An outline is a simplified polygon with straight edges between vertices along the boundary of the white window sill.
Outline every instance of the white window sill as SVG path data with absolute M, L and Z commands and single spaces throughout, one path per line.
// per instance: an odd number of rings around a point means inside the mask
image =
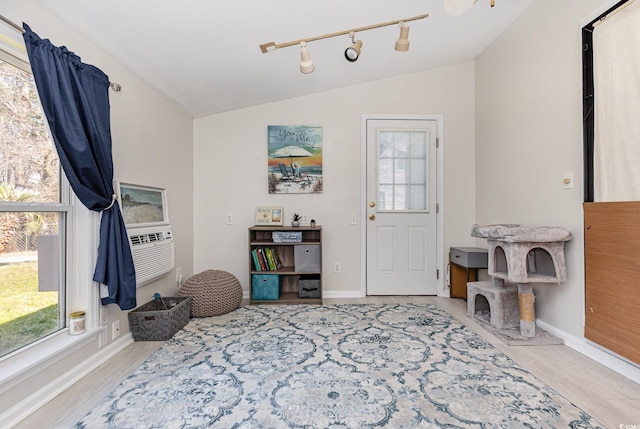
M 68 329 L 64 329 L 50 336 L 25 347 L 1 358 L 0 359 L 0 394 L 9 390 L 14 386 L 24 380 L 23 374 L 30 372 L 40 372 L 52 365 L 66 358 L 84 346 L 92 342 L 97 340 L 98 336 L 107 327 L 102 327 L 79 335 L 70 335 Z

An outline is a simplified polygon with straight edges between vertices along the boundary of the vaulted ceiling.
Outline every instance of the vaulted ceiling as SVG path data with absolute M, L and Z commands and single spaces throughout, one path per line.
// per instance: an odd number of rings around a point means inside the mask
M 479 0 L 467 13 L 454 17 L 446 15 L 442 0 L 321 0 L 182 0 L 35 0 L 94 44 L 110 54 L 132 72 L 163 93 L 193 117 L 197 117 L 332 89 L 474 59 L 505 30 L 532 4 L 533 0 L 495 0 L 495 7 L 490 7 L 490 0 Z M 345 61 L 344 50 L 351 42 L 348 34 L 307 43 L 316 70 L 309 74 L 302 74 L 299 69 L 300 51 L 296 45 L 263 54 L 258 45 L 270 42 L 282 43 L 410 17 L 427 13 L 429 18 L 408 22 L 410 46 L 409 52 L 398 52 L 393 49 L 400 32 L 396 24 L 355 34 L 363 43 L 360 59 L 352 63 Z M 52 39 L 54 45 L 66 42 Z

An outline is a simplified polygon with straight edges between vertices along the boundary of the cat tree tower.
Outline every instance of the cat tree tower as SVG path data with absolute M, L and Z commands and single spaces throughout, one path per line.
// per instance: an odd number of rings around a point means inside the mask
M 472 317 L 476 316 L 476 298 L 479 294 L 487 299 L 490 312 L 490 324 L 497 329 L 505 329 L 519 326 L 521 336 L 532 339 L 536 334 L 533 283 L 563 283 L 566 279 L 566 267 L 564 255 L 564 242 L 571 240 L 571 233 L 564 228 L 554 227 L 535 227 L 508 224 L 504 225 L 473 226 L 471 236 L 488 239 L 488 274 L 492 277 L 492 281 L 471 282 L 467 283 L 467 315 Z

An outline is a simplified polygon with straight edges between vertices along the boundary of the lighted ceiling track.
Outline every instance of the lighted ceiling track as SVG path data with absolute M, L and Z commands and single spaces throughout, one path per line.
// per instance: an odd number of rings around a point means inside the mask
M 355 28 L 333 33 L 330 33 L 318 36 L 301 39 L 284 43 L 279 43 L 271 42 L 259 45 L 263 54 L 278 49 L 293 46 L 298 46 L 302 43 L 306 43 L 323 39 L 325 39 L 343 35 L 348 35 L 377 28 L 394 25 L 400 25 L 403 23 L 423 19 L 428 17 L 428 14 L 425 14 L 417 16 L 366 26 Z

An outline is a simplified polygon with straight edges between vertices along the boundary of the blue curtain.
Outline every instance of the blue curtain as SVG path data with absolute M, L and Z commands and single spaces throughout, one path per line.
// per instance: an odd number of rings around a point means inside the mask
M 96 67 L 82 63 L 80 58 L 65 47 L 56 47 L 47 39 L 42 39 L 23 22 L 25 32 L 24 37 L 37 89 L 63 169 L 77 197 L 90 210 L 102 212 L 98 256 L 93 279 L 107 286 L 109 296 L 101 298 L 103 305 L 117 303 L 123 311 L 136 307 L 136 286 L 134 265 L 123 218 L 118 203 L 114 200 L 112 149 L 110 126 L 109 80 L 106 74 Z

